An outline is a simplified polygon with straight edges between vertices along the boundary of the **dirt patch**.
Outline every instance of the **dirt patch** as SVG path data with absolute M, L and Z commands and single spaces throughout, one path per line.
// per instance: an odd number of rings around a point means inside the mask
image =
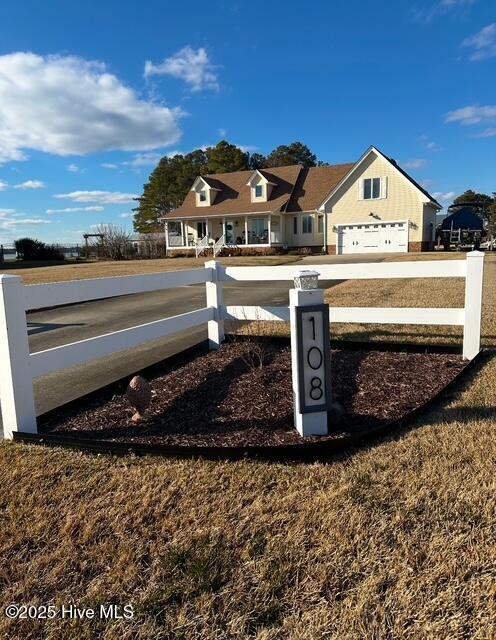
M 153 393 L 151 405 L 145 419 L 137 425 L 130 420 L 133 412 L 124 396 L 124 386 L 112 395 L 106 391 L 67 409 L 51 413 L 40 425 L 42 431 L 107 441 L 149 444 L 211 446 L 273 446 L 346 437 L 401 418 L 430 399 L 460 372 L 465 365 L 460 356 L 448 354 L 331 350 L 331 365 L 333 384 L 333 399 L 344 407 L 346 414 L 338 424 L 330 422 L 329 436 L 302 439 L 293 427 L 290 347 L 273 344 L 267 347 L 262 368 L 253 364 L 258 360 L 250 357 L 250 343 L 224 344 L 221 349 L 182 363 L 173 370 L 164 367 L 151 382 Z

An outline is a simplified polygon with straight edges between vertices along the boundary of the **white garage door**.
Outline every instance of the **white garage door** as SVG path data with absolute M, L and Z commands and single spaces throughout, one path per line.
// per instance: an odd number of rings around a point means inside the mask
M 338 236 L 338 254 L 398 252 L 408 252 L 408 221 L 398 222 L 343 225 L 339 227 Z

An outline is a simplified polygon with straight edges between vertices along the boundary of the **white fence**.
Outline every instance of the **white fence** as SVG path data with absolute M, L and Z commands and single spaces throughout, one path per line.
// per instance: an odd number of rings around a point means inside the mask
M 170 335 L 189 328 L 206 324 L 211 348 L 217 348 L 224 340 L 224 320 L 266 320 L 289 321 L 289 307 L 225 306 L 223 302 L 223 281 L 291 281 L 300 268 L 299 264 L 271 267 L 223 267 L 219 262 L 209 261 L 204 268 L 139 276 L 116 277 L 39 285 L 25 286 L 19 276 L 0 275 L 0 401 L 5 438 L 12 438 L 14 431 L 37 433 L 32 381 L 36 377 L 57 371 Z M 483 265 L 484 253 L 472 252 L 463 260 L 320 265 L 311 267 L 319 272 L 322 280 L 416 278 L 444 278 L 461 277 L 466 279 L 464 309 L 434 308 L 391 308 L 331 307 L 330 323 L 422 324 L 463 326 L 463 356 L 471 360 L 480 350 Z M 29 310 L 178 287 L 193 284 L 206 284 L 206 307 L 186 313 L 30 354 L 25 313 Z

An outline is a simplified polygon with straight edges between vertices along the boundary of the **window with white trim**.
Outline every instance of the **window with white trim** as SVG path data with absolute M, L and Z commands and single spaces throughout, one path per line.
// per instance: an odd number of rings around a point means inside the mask
M 199 201 L 202 202 L 206 202 L 207 198 L 207 195 L 205 190 L 201 190 L 199 193 Z
M 260 184 L 259 184 L 255 186 L 254 190 L 254 194 L 256 198 L 260 198 L 263 197 L 263 186 Z
M 318 215 L 317 224 L 317 233 L 322 234 L 324 231 L 324 216 L 322 215 Z
M 363 180 L 363 199 L 379 199 L 381 196 L 381 178 L 367 178 Z
M 302 218 L 302 232 L 303 234 L 307 234 L 312 233 L 313 227 L 313 217 L 310 215 L 303 215 Z

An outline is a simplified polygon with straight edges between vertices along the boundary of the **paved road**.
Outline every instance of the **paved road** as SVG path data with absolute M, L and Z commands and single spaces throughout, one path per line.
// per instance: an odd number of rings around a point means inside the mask
M 195 285 L 175 289 L 125 296 L 36 312 L 28 314 L 28 328 L 30 352 L 38 351 L 182 313 L 206 306 L 205 285 Z M 206 329 L 197 328 L 120 353 L 39 378 L 35 382 L 37 412 L 41 413 L 147 366 L 206 338 Z M 263 304 L 288 305 L 288 282 L 263 283 L 262 288 L 258 283 L 226 284 L 224 290 L 225 304 Z
M 34 352 L 186 312 L 206 305 L 204 284 L 108 299 L 35 312 L 27 314 L 30 352 Z M 42 413 L 141 369 L 197 343 L 206 338 L 206 328 L 197 328 L 123 352 L 39 378 L 35 380 L 35 397 L 37 414 Z M 268 305 L 283 306 L 289 303 L 289 282 L 225 283 L 224 296 L 226 304 Z M 380 262 L 384 257 L 378 255 L 369 257 L 367 261 Z M 327 262 L 341 262 L 341 257 L 326 257 Z M 322 281 L 321 285 L 325 287 L 336 285 L 337 281 L 329 282 Z M 310 260 L 303 260 L 308 264 Z

